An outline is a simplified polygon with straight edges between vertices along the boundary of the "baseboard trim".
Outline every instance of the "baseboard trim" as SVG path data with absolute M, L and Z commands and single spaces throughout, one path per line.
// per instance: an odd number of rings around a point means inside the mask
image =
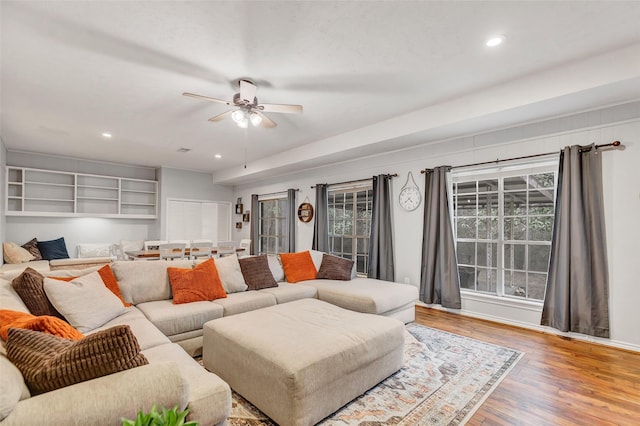
M 518 327 L 548 334 L 556 335 L 582 341 L 616 348 L 634 352 L 640 352 L 640 345 L 632 344 L 620 341 L 595 337 L 578 333 L 567 332 L 563 332 L 550 327 L 532 324 L 525 322 L 502 317 L 474 312 L 445 308 L 438 305 L 428 305 L 418 301 L 415 306 L 421 306 L 427 308 L 440 310 L 455 314 L 508 325 Z

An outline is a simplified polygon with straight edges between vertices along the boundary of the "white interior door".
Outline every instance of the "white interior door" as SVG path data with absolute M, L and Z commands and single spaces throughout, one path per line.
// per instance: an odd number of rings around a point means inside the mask
M 231 229 L 231 204 L 227 202 L 208 202 L 184 200 L 168 200 L 167 237 L 168 240 L 184 240 L 207 239 L 213 240 L 214 244 L 218 241 L 230 239 Z

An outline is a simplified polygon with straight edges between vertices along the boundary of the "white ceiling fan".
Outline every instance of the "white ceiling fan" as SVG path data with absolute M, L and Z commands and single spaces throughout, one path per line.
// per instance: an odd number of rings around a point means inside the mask
M 242 128 L 247 128 L 250 122 L 254 127 L 260 125 L 267 128 L 272 128 L 278 125 L 262 112 L 287 113 L 302 113 L 303 109 L 302 105 L 272 104 L 259 104 L 256 96 L 257 87 L 252 81 L 245 79 L 240 79 L 238 83 L 239 87 L 239 93 L 234 94 L 232 102 L 186 92 L 182 95 L 228 105 L 237 108 L 225 112 L 216 116 L 209 118 L 209 121 L 216 122 L 221 120 L 229 116 Z

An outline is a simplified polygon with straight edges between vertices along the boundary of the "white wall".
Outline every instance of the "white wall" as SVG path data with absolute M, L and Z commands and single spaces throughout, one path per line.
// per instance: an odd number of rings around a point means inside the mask
M 6 148 L 1 138 L 0 139 L 0 200 L 2 200 L 0 203 L 0 242 L 5 241 L 4 237 L 5 233 L 5 228 L 6 224 L 4 212 L 5 212 L 5 204 L 6 170 Z M 4 259 L 0 259 L 0 264 L 4 264 Z
M 240 185 L 235 188 L 235 197 L 242 197 L 246 205 L 252 193 L 268 193 L 294 187 L 299 188 L 298 205 L 307 197 L 315 204 L 315 192 L 309 187 L 316 183 L 329 183 L 364 178 L 382 173 L 399 173 L 392 186 L 396 281 L 401 282 L 407 277 L 411 284 L 419 286 L 422 233 L 423 205 L 413 212 L 402 211 L 395 199 L 411 170 L 419 186 L 424 189 L 424 177 L 419 172 L 422 168 L 443 165 L 457 165 L 550 152 L 557 152 L 566 145 L 595 143 L 600 144 L 621 140 L 625 146 L 624 150 L 603 153 L 604 189 L 610 272 L 611 339 L 605 343 L 640 350 L 640 310 L 636 306 L 640 296 L 640 288 L 637 284 L 637 266 L 640 249 L 640 166 L 640 102 L 552 119 L 546 121 L 455 140 L 445 141 L 312 170 L 302 173 L 266 180 L 257 185 Z M 463 295 L 463 308 L 460 313 L 539 329 L 541 305 L 533 303 L 521 308 L 494 298 Z M 310 249 L 313 233 L 313 224 L 297 221 L 297 250 Z M 249 238 L 249 230 L 247 226 L 237 233 L 239 238 Z

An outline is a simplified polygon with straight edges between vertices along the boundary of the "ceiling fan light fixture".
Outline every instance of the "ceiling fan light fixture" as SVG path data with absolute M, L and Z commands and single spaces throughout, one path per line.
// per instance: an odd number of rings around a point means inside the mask
M 249 121 L 246 117 L 242 120 L 237 122 L 237 125 L 241 128 L 245 129 L 248 128 Z
M 252 112 L 250 116 L 251 125 L 256 126 L 260 125 L 262 121 L 262 117 L 257 113 L 256 112 Z
M 246 120 L 246 115 L 244 111 L 240 110 L 235 110 L 231 115 L 232 119 L 237 123 L 239 124 L 243 121 Z

